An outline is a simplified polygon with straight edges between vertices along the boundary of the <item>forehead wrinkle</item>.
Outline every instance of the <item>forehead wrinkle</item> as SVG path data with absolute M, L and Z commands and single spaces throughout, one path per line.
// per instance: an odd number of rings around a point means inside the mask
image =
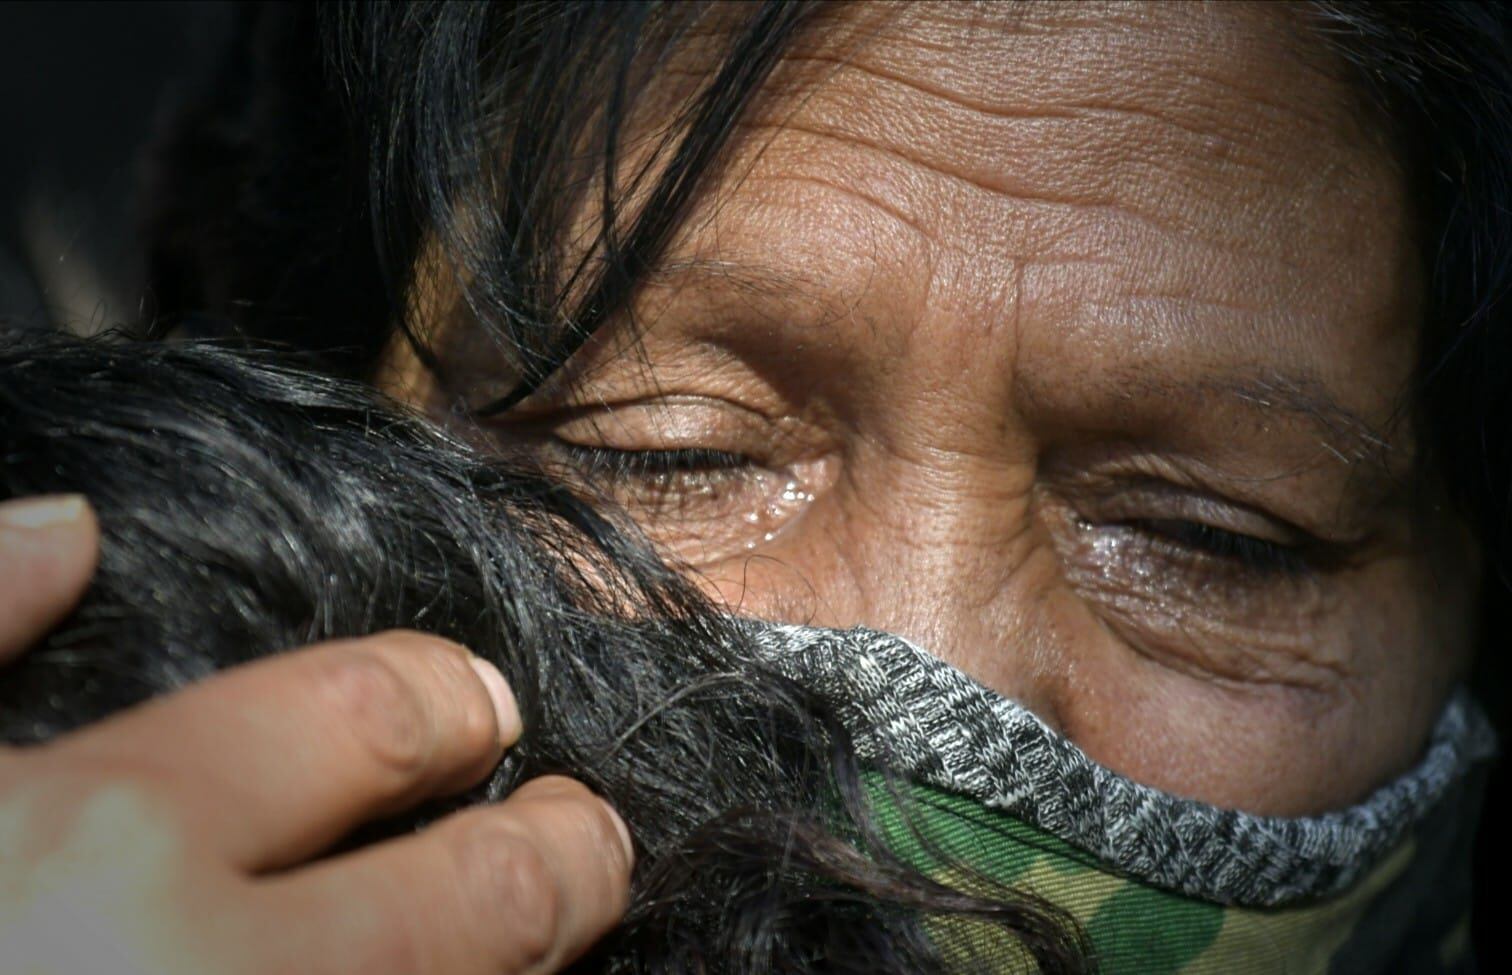
M 940 196 L 907 176 L 877 171 L 875 156 L 855 166 L 832 165 L 826 169 L 852 176 L 849 187 L 826 177 L 783 166 L 774 173 L 763 173 L 755 184 L 808 183 L 859 201 L 909 228 L 931 246 L 930 253 L 948 249 L 973 260 L 1038 267 L 1071 265 L 1116 268 L 1128 262 L 1128 254 L 1149 252 L 1154 242 L 1164 239 L 1161 246 L 1190 245 L 1181 255 L 1182 267 L 1190 266 L 1199 254 L 1204 266 L 1219 261 L 1254 261 L 1258 256 L 1254 247 L 1239 241 L 1217 240 L 1171 221 L 1166 210 L 1147 212 L 1118 201 L 1100 203 L 1047 193 L 1035 196 L 1015 195 L 1003 187 L 975 181 L 962 174 L 935 169 L 932 164 L 905 151 L 859 138 L 790 125 L 785 131 L 888 155 L 915 172 L 920 169 L 990 194 L 1013 207 L 1002 215 L 1011 219 L 1012 227 L 989 242 L 955 239 L 926 223 L 918 213 L 933 214 L 935 223 L 952 223 L 950 213 L 934 212 Z M 1133 297 L 1200 299 L 1157 285 L 1150 290 L 1142 277 L 1131 283 L 1136 293 L 1120 295 L 1121 302 Z M 1204 296 L 1202 303 L 1236 309 L 1249 307 L 1243 300 Z M 787 152 L 770 150 L 766 159 L 770 164 L 792 154 L 801 161 L 813 156 L 790 148 Z M 1288 255 L 1266 255 L 1264 260 L 1276 260 L 1283 266 L 1297 265 Z M 1096 303 L 1089 295 L 1082 301 Z
M 1176 113 L 1164 111 L 1157 105 L 1146 105 L 1130 98 L 1119 99 L 1111 90 L 1104 99 L 1064 100 L 1056 104 L 1031 105 L 992 101 L 926 82 L 916 77 L 870 65 L 859 59 L 818 54 L 794 55 L 790 60 L 795 64 L 816 63 L 858 74 L 913 92 L 923 97 L 968 110 L 987 118 L 1006 121 L 1051 120 L 1095 123 L 1126 116 L 1140 118 L 1205 142 L 1218 138 L 1228 147 L 1237 147 L 1237 141 L 1226 137 L 1218 127 L 1200 127 L 1187 123 Z M 1230 78 L 1194 71 L 1190 76 L 1208 86 L 1228 89 L 1245 102 L 1272 110 L 1276 116 L 1287 121 L 1308 118 L 1308 112 L 1244 90 Z M 1248 127 L 1234 119 L 1233 128 L 1236 132 L 1248 131 Z M 1327 127 L 1320 118 L 1313 122 L 1320 129 Z
M 1291 52 L 1299 46 L 1270 25 L 1289 19 L 1268 14 L 1259 35 L 1253 23 L 1227 16 L 1203 18 L 1202 49 L 1194 51 L 1156 39 L 1152 50 L 1124 39 L 1109 18 L 1189 36 L 1197 32 L 1161 13 L 1116 7 L 1086 25 L 1091 41 L 1066 45 L 1065 7 L 1041 19 L 1050 25 L 1021 52 L 1006 49 L 1001 27 L 983 41 L 965 83 L 948 72 L 961 72 L 961 43 L 939 45 L 953 56 L 918 60 L 912 33 L 878 30 L 857 52 L 835 55 L 821 39 L 796 55 L 826 65 L 825 82 L 805 89 L 813 110 L 779 121 L 866 141 L 878 149 L 949 143 L 955 147 L 947 160 L 930 160 L 905 151 L 913 164 L 969 177 L 983 188 L 1025 197 L 1065 197 L 1064 189 L 1129 209 L 1170 208 L 1172 192 L 1179 190 L 1184 211 L 1207 191 L 1222 191 L 1203 213 L 1169 213 L 1168 220 L 1194 223 L 1199 231 L 1225 226 L 1238 194 L 1252 200 L 1264 182 L 1288 186 L 1315 181 L 1326 160 L 1316 152 L 1278 155 L 1278 144 L 1298 141 L 1257 136 L 1256 125 L 1295 133 L 1300 124 L 1315 130 L 1323 147 L 1337 143 L 1341 99 L 1318 97 L 1339 88 Z M 1298 98 L 1275 98 L 1244 68 L 1258 59 L 1270 63 L 1271 48 L 1321 84 L 1301 93 L 1294 77 L 1284 83 Z M 948 36 L 949 9 L 929 8 L 907 22 Z M 1196 53 L 1212 61 L 1213 47 L 1242 57 L 1231 72 L 1207 70 Z M 1054 123 L 1023 131 L 982 125 L 996 113 L 1024 123 Z M 845 85 L 835 66 L 868 76 L 859 84 Z M 1211 180 L 1216 165 L 1244 179 Z M 806 80 L 801 70 L 785 77 L 797 89 Z M 1112 44 L 1117 56 L 1097 56 L 1096 48 Z
M 1077 35 L 1069 54 L 1056 63 L 1063 69 L 1073 62 L 1091 62 L 1091 71 L 1075 80 L 1099 82 L 1125 74 L 1135 75 L 1140 84 L 1110 84 L 1098 88 L 1105 96 L 1136 104 L 1130 97 L 1164 78 L 1195 94 L 1224 90 L 1290 124 L 1300 119 L 1327 131 L 1354 117 L 1350 112 L 1330 113 L 1325 99 L 1299 105 L 1273 99 L 1265 86 L 1250 83 L 1251 72 L 1241 70 L 1229 75 L 1204 70 L 1207 62 L 1227 63 L 1254 53 L 1258 41 L 1267 57 L 1284 58 L 1290 67 L 1317 80 L 1344 88 L 1333 51 L 1306 28 L 1305 19 L 1273 3 L 1112 3 L 1021 0 L 1015 3 L 917 4 L 908 9 L 915 14 L 872 28 L 864 44 L 830 43 L 827 34 L 796 44 L 797 56 L 834 60 L 987 111 L 1015 112 L 1011 106 L 996 106 L 983 88 L 1009 51 L 992 50 L 994 44 L 1053 41 L 1064 47 L 1068 35 Z M 1198 64 L 1169 56 L 1184 38 L 1220 48 Z M 1045 72 L 1029 71 L 1016 78 L 1010 89 L 1015 96 L 1040 95 Z M 896 65 L 899 52 L 914 75 L 927 75 L 929 82 L 883 65 Z M 976 9 L 982 16 L 956 17 L 961 9 Z M 972 43 L 962 46 L 960 32 L 964 26 Z
M 915 269 L 913 281 L 926 276 L 939 252 L 952 251 L 969 258 L 969 268 L 1033 268 L 1035 272 L 1102 268 L 1097 277 L 1050 283 L 1057 302 L 1070 301 L 1080 317 L 1093 316 L 1107 324 L 1104 312 L 1152 304 L 1163 309 L 1174 302 L 1195 309 L 1194 338 L 1211 327 L 1211 310 L 1266 316 L 1268 331 L 1278 327 L 1290 336 L 1302 320 L 1329 322 L 1344 319 L 1394 321 L 1397 317 L 1375 306 L 1340 308 L 1334 301 L 1326 308 L 1299 307 L 1290 296 L 1307 283 L 1293 279 L 1299 269 L 1285 259 L 1252 267 L 1256 255 L 1231 246 L 1217 245 L 1112 207 L 1060 207 L 1056 217 L 1015 215 L 1015 221 L 1031 224 L 1030 239 L 1015 239 L 1020 233 L 1001 234 L 986 247 L 970 239 L 957 239 L 909 218 L 912 209 L 900 191 L 878 201 L 880 180 L 856 181 L 856 187 L 836 186 L 830 180 L 805 174 L 782 177 L 764 176 L 755 185 L 785 180 L 812 183 L 879 208 L 929 241 L 931 247 L 894 267 Z M 788 209 L 813 213 L 812 197 L 807 205 L 782 199 L 757 207 L 770 213 Z M 829 262 L 819 273 L 830 288 L 850 287 Z M 1038 285 L 1033 293 L 1021 291 L 1018 298 L 1040 307 L 1048 297 Z M 756 252 L 749 232 L 731 237 L 739 251 Z M 1134 315 L 1147 331 L 1156 322 L 1146 310 Z M 830 255 L 848 247 L 843 239 L 826 243 Z M 738 220 L 753 204 L 748 202 L 732 209 Z M 1130 225 L 1119 229 L 1113 219 L 1088 219 L 1113 215 Z M 797 223 L 797 239 L 807 239 L 802 221 Z M 783 272 L 768 268 L 765 276 L 779 280 Z M 894 187 L 915 187 L 915 181 L 894 181 Z M 1247 268 L 1245 274 L 1226 274 L 1225 268 Z M 843 172 L 849 167 L 837 162 L 832 171 Z M 1032 210 L 1037 204 L 1023 203 L 1017 210 Z M 809 290 L 818 290 L 815 281 L 808 280 Z M 855 289 L 858 300 L 867 289 Z M 1221 290 L 1212 285 L 1226 280 Z
M 860 186 L 852 186 L 814 174 L 782 176 L 773 175 L 764 178 L 766 182 L 807 184 L 856 202 L 864 208 L 877 211 L 895 223 L 905 227 L 928 244 L 937 246 L 943 243 L 933 232 L 922 226 L 914 216 L 890 202 L 880 194 L 868 192 Z
M 1026 189 L 1010 189 L 969 173 L 943 168 L 936 163 L 910 152 L 899 146 L 887 144 L 873 137 L 856 132 L 845 132 L 821 128 L 797 122 L 781 123 L 754 123 L 755 128 L 775 128 L 778 135 L 794 133 L 847 146 L 864 148 L 915 168 L 920 169 L 979 190 L 1020 202 L 1039 203 L 1086 208 L 1087 200 L 1075 196 L 1061 195 L 1050 191 L 1032 192 Z
M 826 140 L 837 146 L 849 145 L 870 157 L 845 168 L 844 179 L 858 183 L 856 195 L 938 243 L 948 243 L 957 249 L 973 248 L 999 259 L 1037 262 L 1036 258 L 1063 259 L 1067 254 L 1037 255 L 1047 242 L 1053 250 L 1064 252 L 1067 238 L 1085 239 L 1090 234 L 1103 240 L 1090 242 L 1091 251 L 1106 240 L 1109 221 L 1098 217 L 1117 217 L 1205 249 L 1235 256 L 1255 257 L 1257 249 L 1289 248 L 1293 250 L 1310 241 L 1293 241 L 1294 234 L 1269 232 L 1254 225 L 1260 220 L 1270 228 L 1276 227 L 1275 194 L 1264 194 L 1264 184 L 1281 183 L 1295 191 L 1297 181 L 1282 177 L 1257 161 L 1242 180 L 1219 180 L 1211 187 L 1208 180 L 1189 173 L 1183 178 L 1166 170 L 1172 153 L 1141 150 L 1123 140 L 1112 140 L 1131 150 L 1091 160 L 1105 181 L 1116 163 L 1123 169 L 1122 188 L 1105 186 L 1101 200 L 1091 199 L 1084 185 L 1069 193 L 1058 191 L 1056 182 L 1045 188 L 1032 185 L 1011 167 L 1000 167 L 988 178 L 978 179 L 973 172 L 958 172 L 953 164 L 942 166 L 909 150 L 918 140 L 896 144 L 882 132 L 856 132 L 876 127 L 856 125 L 857 117 L 841 116 L 835 126 L 827 125 L 826 113 L 807 110 L 822 90 L 832 88 L 838 66 L 851 66 L 863 71 L 875 71 L 906 81 L 902 74 L 873 65 L 874 55 L 896 39 L 885 29 L 875 28 L 849 59 L 823 53 L 837 46 L 821 37 L 815 54 L 800 50 L 773 80 L 793 86 L 802 96 L 803 105 L 795 107 L 767 92 L 757 104 L 758 113 L 741 128 L 768 129 L 772 137 L 760 140 L 760 150 L 738 182 L 744 184 L 759 163 L 770 163 L 773 157 L 784 159 L 783 169 L 798 171 L 828 157 L 832 163 L 835 152 L 792 145 L 799 136 Z M 1012 198 L 1019 212 L 1003 215 L 1012 219 L 1011 237 L 1029 237 L 1013 243 L 995 231 L 991 239 L 962 240 L 934 229 L 930 225 L 953 218 L 939 208 L 966 208 L 957 192 L 929 193 L 916 179 L 905 182 L 876 163 L 885 156 L 896 161 L 898 170 L 948 178 L 976 191 Z M 1117 110 L 1100 105 L 1065 111 L 1042 105 L 1023 113 L 1083 120 L 1086 130 L 1107 129 L 1108 116 Z M 938 21 L 966 21 L 979 28 L 988 18 L 985 7 L 961 18 L 957 6 L 914 13 L 899 19 L 927 27 Z M 1149 14 L 1114 6 L 1112 15 L 1100 8 L 1096 17 L 1068 18 L 1079 26 L 1108 32 L 1110 20 L 1148 26 Z M 1247 90 L 1243 92 L 1250 104 L 1271 106 L 1293 124 L 1310 102 L 1288 105 Z M 1046 37 L 1066 30 L 1064 9 L 1053 13 L 1054 29 L 1034 21 L 1019 24 L 1018 34 L 1031 34 L 1036 28 Z M 1216 86 L 1240 90 L 1243 80 L 1197 69 L 1188 73 Z M 1308 246 L 1306 254 L 1266 254 L 1285 263 L 1316 262 L 1318 253 L 1331 247 Z M 1105 253 L 1092 254 L 1073 243 L 1071 256 L 1078 260 L 1112 263 Z M 1243 153 L 1226 152 L 1222 164 L 1232 170 L 1247 165 Z M 1289 174 L 1316 185 L 1325 179 L 1316 166 L 1300 174 Z M 1290 197 L 1308 197 L 1284 204 L 1287 208 L 1305 207 L 1312 195 L 1291 193 Z M 1024 186 L 1003 186 L 997 176 L 1011 175 Z M 941 43 L 941 49 L 960 54 L 958 37 L 955 44 Z M 1145 114 L 1165 118 L 1170 114 L 1153 108 Z M 761 121 L 760 114 L 775 111 L 775 121 Z M 801 71 L 805 57 L 813 62 L 814 70 Z M 1038 150 L 1042 170 L 1044 158 L 1057 152 Z M 1193 200 L 1211 197 L 1195 212 Z M 949 25 L 934 30 L 935 35 L 949 35 Z M 822 74 L 818 84 L 803 75 Z M 1244 204 L 1236 204 L 1235 191 L 1244 196 Z M 831 189 L 842 189 L 833 178 L 828 180 Z M 905 35 L 910 44 L 920 43 L 911 35 Z M 1142 125 L 1151 119 L 1140 116 L 1136 120 Z M 825 172 L 837 172 L 832 164 Z M 779 139 L 785 146 L 772 146 Z M 726 193 L 738 188 L 725 186 Z M 1342 235 L 1357 239 L 1356 233 Z
M 861 154 L 845 175 L 853 182 L 872 182 L 896 200 L 894 207 L 948 219 L 950 209 L 970 206 L 958 196 L 960 190 L 986 194 L 1017 209 L 1000 211 L 1025 231 L 1045 230 L 1044 209 L 1053 208 L 1091 217 L 1110 215 L 1207 248 L 1253 257 L 1258 251 L 1294 247 L 1290 235 L 1256 233 L 1256 220 L 1274 221 L 1277 201 L 1270 188 L 1283 185 L 1294 192 L 1299 182 L 1316 186 L 1343 174 L 1314 168 L 1298 174 L 1279 173 L 1257 161 L 1243 162 L 1234 154 L 1204 163 L 1180 160 L 1173 147 L 1143 146 L 1136 140 L 1072 141 L 1069 153 L 1038 144 L 1042 139 L 1026 132 L 1020 141 L 1021 166 L 1002 160 L 990 165 L 960 161 L 975 154 L 963 149 L 947 160 L 920 151 L 918 138 L 898 139 L 851 120 L 834 122 L 807 112 L 775 122 L 752 120 L 751 128 L 768 130 L 763 169 L 780 159 L 785 170 L 814 167 L 817 159 L 847 151 Z M 961 189 L 914 187 L 914 200 L 900 183 L 898 172 L 925 174 L 954 184 Z M 1285 210 L 1307 209 L 1313 194 L 1288 194 Z M 835 151 L 801 144 L 814 139 L 838 147 Z M 905 221 L 920 229 L 926 221 L 912 214 Z M 1067 166 L 1048 166 L 1052 157 Z M 1192 169 L 1203 164 L 1205 176 Z

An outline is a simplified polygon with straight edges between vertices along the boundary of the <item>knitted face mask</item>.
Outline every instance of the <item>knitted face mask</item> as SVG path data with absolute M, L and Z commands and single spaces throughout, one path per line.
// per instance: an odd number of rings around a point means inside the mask
M 814 691 L 836 709 L 865 759 L 883 764 L 908 781 L 901 796 L 878 775 L 871 782 L 885 833 L 898 854 L 946 882 L 968 890 L 977 881 L 960 869 L 1041 897 L 1068 911 L 1084 929 L 1103 971 L 1112 973 L 1468 971 L 1469 855 L 1479 797 L 1479 769 L 1494 750 L 1493 734 L 1478 708 L 1461 692 L 1448 703 L 1417 766 L 1352 808 L 1308 818 L 1261 817 L 1178 798 L 1132 781 L 1097 764 L 1023 708 L 898 637 L 866 630 L 838 631 L 762 624 L 752 630 L 780 670 Z M 946 955 L 988 962 L 993 971 L 1033 970 L 1021 948 L 984 924 L 940 922 L 932 933 Z

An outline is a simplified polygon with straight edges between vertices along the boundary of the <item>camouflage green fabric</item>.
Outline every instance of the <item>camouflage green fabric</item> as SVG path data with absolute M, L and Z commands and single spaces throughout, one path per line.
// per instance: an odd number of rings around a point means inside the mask
M 958 889 L 981 891 L 985 880 L 1044 898 L 1070 913 L 1086 933 L 1101 971 L 1131 975 L 1436 971 L 1473 971 L 1468 951 L 1468 903 L 1466 877 L 1443 877 L 1443 868 L 1464 873 L 1463 841 L 1444 834 L 1444 821 L 1438 821 L 1428 850 L 1414 833 L 1348 891 L 1333 897 L 1274 908 L 1230 907 L 1185 896 L 1107 870 L 1094 857 L 1037 828 L 964 797 L 917 784 L 888 787 L 879 775 L 869 780 L 886 840 L 901 857 Z M 1004 931 L 980 921 L 937 920 L 930 932 L 948 957 L 958 959 L 962 969 L 1020 972 L 1035 971 L 1026 953 Z
M 1026 708 L 899 636 L 865 629 L 833 630 L 750 621 L 750 637 L 776 667 L 832 708 L 862 760 L 906 783 L 896 798 L 875 779 L 883 820 L 900 853 L 943 881 L 968 890 L 979 879 L 1041 896 L 1061 906 L 1083 930 L 1105 972 L 1428 973 L 1474 971 L 1468 948 L 1471 847 L 1486 763 L 1496 750 L 1495 735 L 1480 709 L 1463 687 L 1451 692 L 1416 764 L 1349 807 L 1302 817 L 1267 816 L 1214 806 L 1141 784 L 1099 763 Z M 941 921 L 932 934 L 962 970 L 1022 971 L 1030 965 L 1011 935 L 983 924 Z
M 779 669 L 823 700 L 850 734 L 859 757 L 902 778 L 962 796 L 1034 826 L 1095 857 L 1107 870 L 1203 901 L 1265 909 L 1333 898 L 1355 888 L 1430 818 L 1448 808 L 1450 817 L 1474 818 L 1477 806 L 1446 801 L 1495 754 L 1495 735 L 1481 710 L 1462 687 L 1450 694 L 1416 764 L 1350 806 L 1304 817 L 1268 816 L 1222 808 L 1152 788 L 1101 764 L 1026 708 L 899 636 L 858 628 L 845 631 L 755 623 L 753 638 Z

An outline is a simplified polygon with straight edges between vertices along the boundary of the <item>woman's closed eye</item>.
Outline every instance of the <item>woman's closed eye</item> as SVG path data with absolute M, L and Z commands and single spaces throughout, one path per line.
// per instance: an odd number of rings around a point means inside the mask
M 749 551 L 771 541 L 805 510 L 823 480 L 827 465 L 798 420 L 770 417 L 730 402 L 709 397 L 675 396 L 580 408 L 545 409 L 510 418 L 495 431 L 498 439 L 528 450 L 542 463 L 593 495 L 610 500 L 639 520 L 648 534 L 681 560 L 701 564 Z
M 1337 685 L 1338 668 L 1315 638 L 1317 625 L 1336 600 L 1339 589 L 1335 573 L 1350 564 L 1349 554 L 1359 543 L 1320 538 L 1273 513 L 1188 483 L 1127 472 L 1087 478 L 1063 494 L 1047 491 L 1039 504 L 1066 580 L 1100 620 L 1145 658 L 1206 679 L 1214 677 L 1245 683 L 1279 683 L 1322 688 Z
M 649 449 L 628 449 L 577 443 L 556 437 L 552 448 L 584 476 L 594 482 L 609 485 L 629 480 L 640 480 L 665 485 L 702 484 L 714 477 L 735 475 L 748 471 L 756 465 L 751 458 L 741 453 L 704 447 L 692 447 Z
M 1339 512 L 1338 502 L 1327 502 L 1316 489 L 1299 491 L 1283 477 L 1238 477 L 1207 467 L 1117 448 L 1054 460 L 1044 466 L 1039 511 L 1059 540 L 1062 560 L 1097 566 L 1101 575 L 1141 580 L 1170 596 L 1169 586 L 1184 576 L 1188 589 L 1201 596 L 1219 598 L 1219 582 L 1225 590 L 1219 603 L 1245 591 L 1283 590 L 1336 568 L 1365 540 L 1333 519 L 1319 518 L 1322 511 Z M 1317 523 L 1333 534 L 1326 538 L 1303 526 Z
M 1134 518 L 1121 523 L 1128 528 L 1145 534 L 1152 548 L 1166 548 L 1176 556 L 1189 558 L 1193 556 L 1222 560 L 1260 575 L 1296 575 L 1307 571 L 1312 567 L 1307 557 L 1310 548 L 1301 544 L 1287 544 L 1203 522 L 1169 518 Z

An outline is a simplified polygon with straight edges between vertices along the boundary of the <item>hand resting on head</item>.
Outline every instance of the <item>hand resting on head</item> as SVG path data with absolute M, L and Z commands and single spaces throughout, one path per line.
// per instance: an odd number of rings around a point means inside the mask
M 83 972 L 132 965 L 166 971 L 551 971 L 568 962 L 621 916 L 631 860 L 598 793 L 614 803 L 635 836 L 635 872 L 624 920 L 579 963 L 592 970 L 905 972 L 943 968 L 922 927 L 927 916 L 966 915 L 1007 928 L 1048 971 L 1079 970 L 1078 942 L 1060 914 L 1029 898 L 968 896 L 932 881 L 894 858 L 876 836 L 845 735 L 809 696 L 768 670 L 734 624 L 712 612 L 641 544 L 547 477 L 475 455 L 364 389 L 226 348 L 81 340 L 21 333 L 0 337 L 0 499 L 80 493 L 90 501 L 14 501 L 7 510 L 53 526 L 4 530 L 10 649 L 33 645 L 0 671 L 0 739 L 15 745 L 0 754 L 0 819 L 24 853 L 6 866 L 4 918 L 30 922 L 3 935 L 33 963 Z M 81 602 L 69 612 L 95 561 L 94 517 L 100 528 L 98 568 Z

